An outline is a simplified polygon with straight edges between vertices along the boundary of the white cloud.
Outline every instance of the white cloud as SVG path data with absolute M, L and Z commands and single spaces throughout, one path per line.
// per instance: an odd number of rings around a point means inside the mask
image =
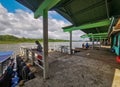
M 42 38 L 43 36 L 43 30 L 42 17 L 41 17 L 38 19 L 34 19 L 34 17 L 33 13 L 26 12 L 22 10 L 18 9 L 15 13 L 12 13 L 8 12 L 6 8 L 4 8 L 0 3 L 0 34 L 10 34 L 15 35 L 20 37 L 35 38 Z M 52 11 L 53 12 L 49 12 L 49 17 L 48 22 L 49 20 L 48 27 L 49 27 L 48 30 L 49 30 L 48 33 L 49 38 L 60 39 L 69 39 L 69 33 L 67 33 L 63 32 L 62 27 L 70 25 L 70 23 L 68 23 L 62 20 L 59 20 L 52 18 L 53 13 L 56 14 L 56 12 Z M 79 40 L 80 35 L 82 34 L 84 34 L 78 31 L 74 31 L 73 34 L 73 40 Z

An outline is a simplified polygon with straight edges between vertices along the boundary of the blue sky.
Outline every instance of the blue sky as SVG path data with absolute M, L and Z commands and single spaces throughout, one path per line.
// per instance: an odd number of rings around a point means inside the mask
M 34 19 L 34 17 L 31 10 L 30 10 L 19 3 L 15 0 L 0 0 L 0 27 L 1 25 L 0 31 L 0 35 L 3 34 L 8 34 L 15 35 L 20 37 L 35 38 L 42 38 L 43 34 L 42 36 L 43 32 L 42 34 L 43 29 L 42 22 L 43 21 L 41 17 L 38 19 Z M 67 20 L 54 11 L 50 11 L 52 12 L 49 12 L 49 24 L 48 22 L 49 29 L 48 34 L 49 32 L 49 38 L 58 39 L 69 39 L 69 33 L 67 32 L 68 33 L 63 32 L 62 26 L 63 27 L 71 25 L 70 24 Z M 80 39 L 80 35 L 84 34 L 80 31 L 74 31 L 73 34 L 73 40 L 78 40 Z M 22 10 L 19 10 L 20 9 Z
M 28 10 L 30 9 L 28 9 L 14 0 L 0 0 L 0 3 L 10 12 L 15 12 L 16 9 Z
M 32 11 L 22 5 L 15 0 L 0 0 L 0 3 L 9 11 L 7 12 L 12 12 L 13 14 L 16 10 L 17 9 L 21 9 L 28 12 L 32 12 Z M 52 14 L 52 18 L 54 18 L 58 20 L 64 20 L 62 21 L 69 22 L 67 20 L 60 15 L 58 14 Z

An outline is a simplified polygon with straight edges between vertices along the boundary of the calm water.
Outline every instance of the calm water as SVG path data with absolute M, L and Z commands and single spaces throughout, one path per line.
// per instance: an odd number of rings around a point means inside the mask
M 34 43 L 21 43 L 17 44 L 0 44 L 0 51 L 7 51 L 11 50 L 15 52 L 17 55 L 19 53 L 21 45 L 22 46 L 30 47 L 34 47 L 37 45 Z M 69 42 L 49 42 L 49 50 L 52 49 L 56 50 L 59 49 L 60 46 L 62 45 L 69 46 Z M 87 43 L 85 42 L 72 42 L 73 47 L 71 48 L 80 47 L 81 48 L 82 47 L 82 43 Z M 91 42 L 88 43 L 91 44 Z M 42 42 L 41 44 L 43 45 Z

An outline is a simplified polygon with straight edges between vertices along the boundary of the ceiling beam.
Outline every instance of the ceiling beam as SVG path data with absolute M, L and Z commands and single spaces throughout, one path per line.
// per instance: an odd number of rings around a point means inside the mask
M 100 39 L 107 39 L 107 35 L 106 37 L 98 36 L 100 37 L 93 37 L 85 36 L 81 36 L 81 38 L 89 38 Z
M 43 16 L 43 10 L 49 10 L 50 9 L 57 4 L 60 0 L 45 0 L 38 8 L 35 12 L 34 14 L 34 18 L 38 18 L 39 16 Z
M 105 0 L 106 12 L 108 19 L 109 17 L 109 11 L 108 4 L 108 0 Z
M 86 35 L 91 35 L 95 36 L 96 34 L 96 36 L 103 35 L 107 35 L 109 33 L 105 32 L 106 33 L 99 33 L 93 34 L 91 33 Z
M 87 36 L 89 37 L 93 38 L 91 37 L 95 38 L 104 37 L 108 37 L 106 36 Z
M 82 30 L 87 29 L 100 27 L 107 26 L 109 25 L 111 21 L 107 19 L 106 20 L 98 21 L 100 22 L 90 23 L 86 24 L 75 27 L 75 26 L 68 28 L 70 27 L 64 27 L 63 30 L 64 32 L 68 32 L 76 30 Z
M 96 38 L 94 37 L 98 38 L 103 37 L 107 37 L 108 33 L 98 33 L 94 34 L 86 34 L 79 37 L 84 38 L 93 38 L 91 37 Z

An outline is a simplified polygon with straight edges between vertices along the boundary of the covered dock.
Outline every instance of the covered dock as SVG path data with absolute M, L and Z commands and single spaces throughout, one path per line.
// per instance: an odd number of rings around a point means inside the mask
M 44 56 L 44 63 L 43 67 L 44 67 L 43 73 L 44 79 L 46 79 L 48 78 L 50 74 L 51 68 L 49 68 L 50 63 L 48 59 L 48 11 L 50 10 L 54 10 L 60 14 L 73 24 L 71 26 L 63 27 L 63 31 L 65 32 L 69 32 L 70 34 L 70 45 L 71 55 L 72 53 L 72 32 L 75 30 L 81 30 L 87 34 L 88 35 L 86 35 L 82 37 L 87 37 L 85 36 L 92 38 L 94 42 L 94 38 L 96 38 L 105 39 L 109 37 L 108 32 L 112 29 L 120 15 L 120 10 L 119 5 L 120 7 L 120 1 L 118 0 L 33 0 L 16 0 L 19 2 L 30 9 L 34 12 L 34 17 L 36 18 L 40 18 L 38 17 L 43 16 L 43 40 Z M 85 76 L 81 74 L 81 76 L 79 80 L 77 79 L 78 83 L 82 81 L 80 80 L 83 78 L 89 79 L 88 78 L 92 79 L 92 82 L 90 82 L 86 83 L 87 80 L 82 80 L 85 81 L 83 86 L 82 83 L 75 86 L 76 87 L 86 87 L 91 84 L 90 87 L 110 87 L 110 84 L 108 85 L 102 85 L 100 84 L 105 84 L 104 82 L 108 83 L 106 81 L 101 82 L 101 81 L 105 79 L 103 79 L 100 78 L 101 77 L 104 71 L 103 69 L 103 72 L 101 72 L 99 77 L 94 80 L 92 77 L 97 77 L 95 76 L 100 74 L 93 75 L 89 77 L 90 76 Z M 81 65 L 80 63 L 82 61 L 81 58 L 83 57 L 76 58 L 77 57 L 70 55 L 72 56 L 67 57 L 65 57 L 69 59 L 66 59 L 67 60 L 73 59 L 75 61 L 71 63 L 74 64 L 74 63 L 78 64 L 75 62 L 79 62 L 80 66 L 73 72 L 69 72 L 69 74 L 74 75 L 74 73 L 75 71 L 75 73 L 81 69 L 80 71 L 82 71 L 83 68 L 80 67 L 84 65 Z M 62 78 L 66 77 L 68 82 L 70 83 L 74 83 L 69 80 L 72 78 L 68 78 L 66 74 L 65 76 L 62 74 L 61 75 L 65 77 L 63 77 L 61 77 L 62 80 Z M 89 66 L 85 65 L 83 66 L 87 68 L 89 67 L 91 68 L 90 71 L 91 73 L 96 71 L 92 71 L 93 68 L 88 65 Z M 65 86 L 61 86 L 64 87 L 75 87 L 72 85 L 66 84 Z M 85 63 L 82 64 L 87 64 L 86 62 L 88 62 L 92 61 L 88 59 L 87 61 L 87 58 Z M 113 72 L 112 74 L 107 72 L 105 72 L 106 74 L 111 75 L 113 76 Z M 113 60 L 114 64 L 116 64 L 115 63 L 114 59 L 110 59 Z M 101 67 L 103 67 L 104 64 L 101 64 Z M 102 79 L 99 81 L 98 80 L 98 78 Z M 67 65 L 70 62 L 66 62 Z M 84 70 L 87 72 L 88 69 Z M 65 62 L 64 59 L 63 58 L 63 62 Z M 108 69 L 110 68 L 106 67 L 106 69 Z M 109 81 L 109 83 L 111 83 L 113 82 Z M 75 65 L 76 68 L 78 66 L 76 65 Z M 67 72 L 70 70 L 66 71 L 66 70 L 64 71 Z M 50 75 L 51 79 L 53 78 Z M 96 84 L 97 85 L 92 85 L 92 84 Z M 52 85 L 50 86 L 55 87 L 57 86 L 52 86 Z M 97 62 L 96 64 L 93 66 L 96 66 Z M 80 72 L 77 73 L 79 75 Z M 113 63 L 108 62 L 111 64 Z M 115 66 L 114 69 L 112 70 L 115 70 Z M 97 82 L 100 82 L 102 83 L 98 83 Z M 96 55 L 98 55 L 97 52 Z M 106 59 L 110 60 L 108 58 Z M 97 70 L 97 68 L 94 69 Z M 59 71 L 58 74 L 60 74 Z M 57 87 L 62 87 L 60 86 L 59 86 Z M 106 54 L 105 54 L 104 55 L 108 55 Z M 109 75 L 108 78 L 109 80 Z M 76 77 L 75 77 L 74 78 L 78 78 Z M 111 42 L 113 42 L 112 40 Z M 88 53 L 87 55 L 89 55 Z M 112 54 L 108 54 L 110 55 Z M 74 58 L 72 58 L 73 56 Z M 78 59 L 80 58 L 80 60 Z M 83 59 L 85 59 L 84 57 Z M 104 65 L 106 66 L 108 65 Z M 74 69 L 74 65 L 73 67 Z M 85 75 L 87 75 L 86 73 Z M 64 79 L 63 81 L 65 81 Z M 53 84 L 55 84 L 54 82 Z M 41 87 L 43 87 L 42 85 Z M 60 55 L 59 56 L 60 58 Z M 106 58 L 107 56 L 105 57 Z M 99 68 L 98 69 L 99 71 Z

